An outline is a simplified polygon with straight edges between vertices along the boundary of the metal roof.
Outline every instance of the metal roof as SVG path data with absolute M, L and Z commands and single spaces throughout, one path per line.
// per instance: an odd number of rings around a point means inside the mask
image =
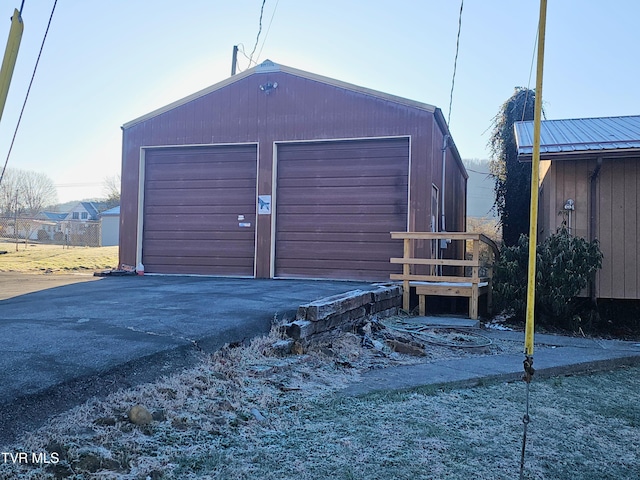
M 588 153 L 601 155 L 608 153 L 620 154 L 629 150 L 640 150 L 640 115 L 633 116 L 608 117 L 558 120 L 545 120 L 541 122 L 540 154 L 549 159 Z M 518 152 L 518 157 L 531 158 L 533 150 L 533 121 L 515 122 L 514 127 Z

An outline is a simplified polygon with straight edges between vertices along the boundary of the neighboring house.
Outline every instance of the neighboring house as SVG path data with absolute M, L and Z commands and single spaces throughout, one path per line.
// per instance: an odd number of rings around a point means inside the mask
M 100 220 L 101 242 L 101 246 L 117 246 L 119 242 L 120 211 L 120 206 L 118 206 L 103 212 L 99 216 Z
M 390 231 L 427 231 L 442 229 L 441 219 L 445 213 L 448 231 L 465 231 L 467 175 L 440 108 L 265 61 L 260 65 L 123 125 L 120 264 L 135 265 L 142 261 L 145 272 L 241 276 L 263 278 L 315 278 L 389 280 L 389 273 L 400 273 L 401 265 L 390 265 L 390 257 L 403 257 L 403 242 L 391 239 Z M 449 245 L 445 255 L 462 259 L 462 252 Z M 428 255 L 432 245 L 422 245 L 419 252 Z
M 95 246 L 99 246 L 101 240 L 100 235 L 99 212 L 98 206 L 93 202 L 78 202 L 66 213 L 42 212 L 37 215 L 36 219 L 46 222 L 41 227 L 29 237 L 34 240 L 62 242 L 72 245 Z
M 614 117 L 543 121 L 541 129 L 541 151 L 539 217 L 539 234 L 542 239 L 554 233 L 564 220 L 573 234 L 592 240 L 598 239 L 603 253 L 603 265 L 597 276 L 592 295 L 599 298 L 640 300 L 640 116 Z M 530 161 L 532 156 L 533 134 L 533 122 L 517 122 L 515 126 L 519 160 Z

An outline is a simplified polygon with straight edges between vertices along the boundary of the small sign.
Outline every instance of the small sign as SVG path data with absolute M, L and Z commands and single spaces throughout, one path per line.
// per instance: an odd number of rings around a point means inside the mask
M 251 223 L 239 223 L 239 227 L 244 228 L 249 228 L 251 227 Z
M 245 216 L 243 215 L 238 215 L 238 216 L 237 220 L 239 221 L 243 221 L 245 220 Z
M 258 198 L 258 213 L 261 214 L 271 214 L 271 195 L 259 195 Z

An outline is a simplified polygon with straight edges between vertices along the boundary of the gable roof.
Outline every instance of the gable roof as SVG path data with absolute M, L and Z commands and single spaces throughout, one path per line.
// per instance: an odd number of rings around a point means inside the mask
M 255 74 L 260 74 L 281 72 L 315 81 L 370 96 L 434 113 L 438 110 L 435 106 L 355 85 L 290 67 L 274 63 L 268 59 L 254 67 L 197 92 L 151 112 L 128 122 L 121 127 L 125 129 L 195 100 Z
M 577 155 L 600 156 L 620 156 L 627 155 L 632 152 L 640 155 L 640 115 L 634 116 L 606 117 L 559 120 L 545 120 L 541 122 L 540 145 L 541 158 L 551 159 L 562 158 L 573 158 Z M 530 160 L 533 152 L 533 120 L 524 122 L 515 122 L 514 127 L 519 160 Z

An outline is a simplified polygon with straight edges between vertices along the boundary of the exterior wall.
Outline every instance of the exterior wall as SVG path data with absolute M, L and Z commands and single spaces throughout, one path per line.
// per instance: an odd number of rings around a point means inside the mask
M 101 246 L 114 246 L 118 245 L 119 237 L 120 215 L 111 215 L 109 216 L 103 216 L 100 221 L 101 227 Z
M 572 213 L 571 229 L 573 233 L 585 238 L 597 238 L 603 253 L 603 265 L 596 278 L 596 296 L 600 298 L 627 299 L 640 299 L 640 226 L 638 219 L 640 212 L 640 199 L 638 193 L 640 186 L 640 158 L 603 159 L 596 183 L 596 205 L 594 211 L 590 203 L 590 178 L 596 168 L 596 159 L 560 160 L 554 161 L 542 181 L 539 227 L 541 239 L 550 236 L 561 224 L 565 216 L 557 214 L 564 211 L 565 201 L 570 198 L 575 201 L 575 209 Z M 595 232 L 590 231 L 590 215 L 595 215 Z
M 272 195 L 274 190 L 273 179 L 273 153 L 275 143 L 284 141 L 402 136 L 410 136 L 411 169 L 410 173 L 409 230 L 429 231 L 431 212 L 431 183 L 441 188 L 441 152 L 444 120 L 439 109 L 434 112 L 284 72 L 257 72 L 198 98 L 123 128 L 123 142 L 120 250 L 120 264 L 136 265 L 136 236 L 138 221 L 138 196 L 141 147 L 169 145 L 213 145 L 221 143 L 258 142 L 258 195 Z M 449 146 L 447 153 L 447 192 L 447 229 L 463 231 L 465 227 L 466 181 L 465 174 L 455 147 Z M 256 277 L 263 278 L 270 277 L 272 230 L 271 215 L 260 215 L 257 220 Z M 268 95 L 259 88 L 266 83 L 279 84 Z

